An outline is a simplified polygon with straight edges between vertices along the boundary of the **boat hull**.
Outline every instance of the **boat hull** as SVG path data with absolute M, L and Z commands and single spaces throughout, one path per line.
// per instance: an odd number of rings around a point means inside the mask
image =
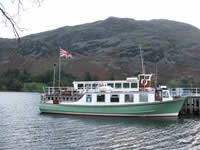
M 176 100 L 163 102 L 146 103 L 140 104 L 136 104 L 116 105 L 82 105 L 62 104 L 53 104 L 41 103 L 40 106 L 40 111 L 43 113 L 65 114 L 70 115 L 76 115 L 97 116 L 103 116 L 124 117 L 163 117 L 178 116 L 179 112 L 184 104 L 184 100 L 185 99 L 181 98 Z

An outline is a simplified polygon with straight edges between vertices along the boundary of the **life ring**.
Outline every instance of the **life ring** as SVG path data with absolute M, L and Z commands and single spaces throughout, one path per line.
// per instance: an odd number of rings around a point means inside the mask
M 147 80 L 143 79 L 141 81 L 141 85 L 144 86 L 146 86 L 148 82 Z

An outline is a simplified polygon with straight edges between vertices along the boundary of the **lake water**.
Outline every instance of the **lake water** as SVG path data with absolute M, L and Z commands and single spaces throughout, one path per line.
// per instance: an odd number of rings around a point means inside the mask
M 146 119 L 142 118 L 138 119 L 132 118 L 124 119 L 126 118 L 119 118 L 87 117 L 80 117 L 60 115 L 40 114 L 39 108 L 40 94 L 33 93 L 0 92 L 0 150 L 37 150 L 44 149 L 53 150 L 57 149 L 78 150 L 111 150 L 115 149 L 120 150 L 136 149 L 140 150 L 157 149 L 167 150 L 178 149 L 182 150 L 195 149 L 200 149 L 200 117 L 170 118 L 152 118 Z

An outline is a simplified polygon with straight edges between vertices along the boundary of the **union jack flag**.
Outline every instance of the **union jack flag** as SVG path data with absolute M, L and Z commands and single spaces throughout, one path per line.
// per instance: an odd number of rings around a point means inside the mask
M 60 49 L 60 57 L 66 56 L 64 57 L 67 59 L 72 57 L 73 56 L 66 51 L 62 49 Z

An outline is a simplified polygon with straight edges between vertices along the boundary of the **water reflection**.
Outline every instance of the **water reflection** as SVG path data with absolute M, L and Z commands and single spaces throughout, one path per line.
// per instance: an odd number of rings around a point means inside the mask
M 57 114 L 53 114 L 41 113 L 40 115 L 44 117 L 48 117 L 56 119 L 57 118 L 64 118 L 76 120 L 89 124 L 110 124 L 119 124 L 127 126 L 131 126 L 135 125 L 144 126 L 144 127 L 148 126 L 157 127 L 155 126 L 161 127 L 168 126 L 171 124 L 175 124 L 182 123 L 184 122 L 184 118 L 176 117 L 160 117 L 136 118 L 132 118 L 114 117 L 108 117 L 84 116 L 76 116 Z

